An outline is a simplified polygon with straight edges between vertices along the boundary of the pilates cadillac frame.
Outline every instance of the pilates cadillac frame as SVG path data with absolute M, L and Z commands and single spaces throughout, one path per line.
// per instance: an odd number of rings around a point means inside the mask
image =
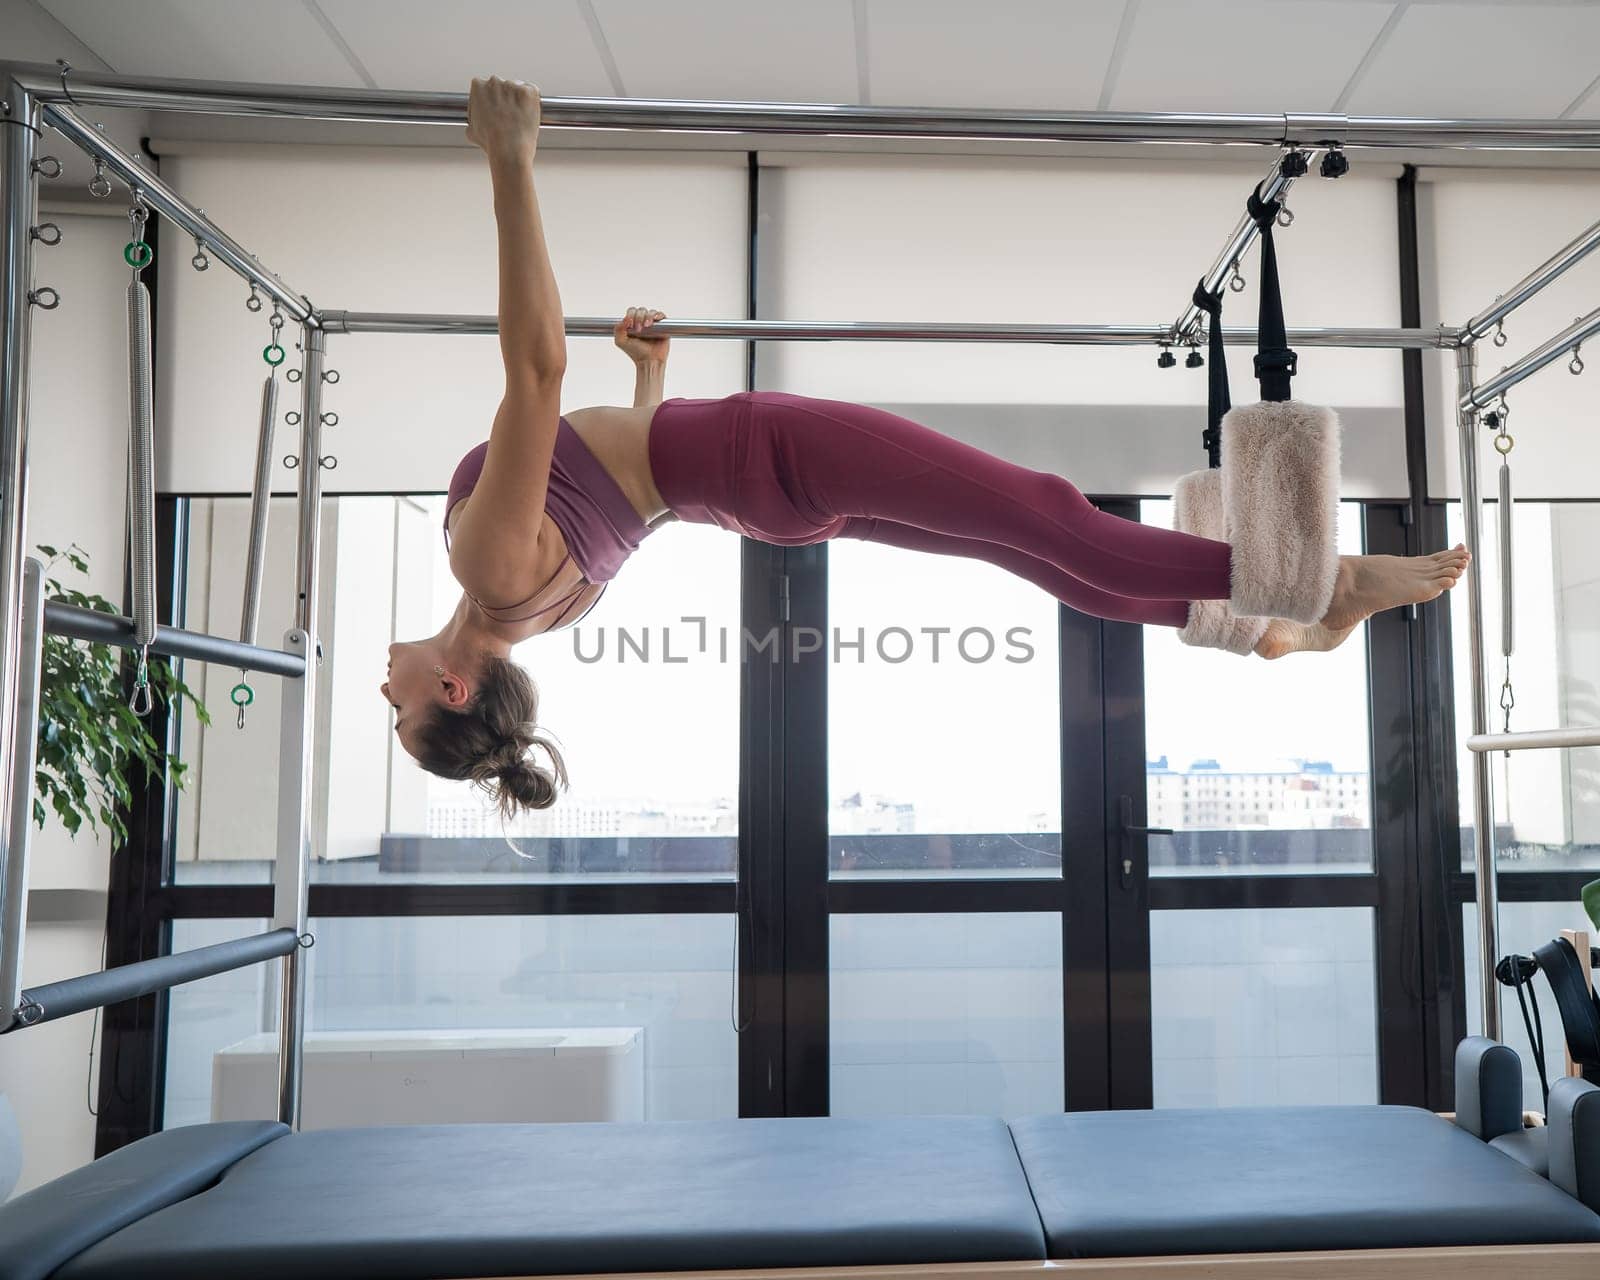
M 5 217 L 0 237 L 0 753 L 0 1032 L 281 954 L 284 960 L 280 1024 L 279 1119 L 294 1126 L 299 1119 L 305 973 L 301 946 L 307 923 L 317 638 L 322 373 L 327 336 L 348 333 L 489 333 L 494 317 L 353 312 L 316 307 L 86 118 L 87 108 L 128 108 L 210 114 L 453 126 L 465 124 L 466 96 L 153 80 L 0 63 L 0 168 Z M 39 648 L 44 631 L 130 646 L 134 627 L 127 619 L 85 618 L 42 600 L 38 573 L 25 567 L 29 340 L 32 308 L 47 296 L 32 286 L 38 143 L 45 127 L 66 137 L 301 324 L 302 373 L 295 624 L 278 650 L 163 628 L 154 651 L 248 666 L 285 677 L 273 928 L 266 934 L 22 992 L 20 978 L 28 862 Z M 1264 194 L 1283 189 L 1276 156 L 1285 148 L 1600 151 L 1600 121 L 1443 120 L 1309 115 L 1054 113 L 545 97 L 544 128 L 903 139 L 1255 146 L 1274 155 Z M 1600 245 L 1599 222 L 1461 328 L 1429 329 L 1303 329 L 1289 334 L 1296 346 L 1455 350 L 1460 398 L 1457 415 L 1467 543 L 1476 555 L 1468 575 L 1476 859 L 1485 1032 L 1498 1038 L 1495 859 L 1490 780 L 1482 750 L 1572 744 L 1545 733 L 1512 743 L 1488 734 L 1479 549 L 1481 538 L 1476 438 L 1480 408 L 1600 329 L 1597 312 L 1482 386 L 1476 386 L 1475 344 L 1501 319 Z M 984 325 L 675 320 L 658 327 L 665 335 L 764 341 L 906 341 L 1173 346 L 1198 341 L 1200 317 L 1191 305 L 1170 326 Z M 1218 285 L 1255 238 L 1254 223 L 1243 220 L 1204 279 Z M 607 336 L 610 320 L 569 317 L 565 331 L 574 336 Z M 1253 343 L 1252 331 L 1228 332 L 1229 342 Z

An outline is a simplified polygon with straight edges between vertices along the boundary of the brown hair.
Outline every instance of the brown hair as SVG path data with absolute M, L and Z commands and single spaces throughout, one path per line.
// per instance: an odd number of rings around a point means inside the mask
M 558 788 L 569 783 L 564 759 L 552 740 L 536 726 L 538 695 L 534 682 L 524 670 L 506 659 L 487 655 L 482 660 L 476 693 L 462 710 L 439 708 L 418 731 L 420 765 L 435 775 L 454 780 L 470 780 L 495 796 L 503 818 L 510 819 L 521 809 L 546 809 L 554 804 Z M 537 765 L 529 753 L 532 747 L 539 747 L 550 757 L 551 770 Z

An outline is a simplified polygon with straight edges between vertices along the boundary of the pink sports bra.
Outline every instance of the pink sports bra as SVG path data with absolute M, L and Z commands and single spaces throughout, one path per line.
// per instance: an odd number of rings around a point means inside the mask
M 567 624 L 566 611 L 591 587 L 608 583 L 650 530 L 621 489 L 565 417 L 560 417 L 546 495 L 546 514 L 562 532 L 567 548 L 566 558 L 547 582 L 520 604 L 500 607 L 486 606 L 469 595 L 491 618 L 526 607 L 555 583 L 570 562 L 582 575 L 572 589 L 551 604 L 517 617 L 496 617 L 499 621 L 521 622 L 559 610 L 551 629 Z M 481 475 L 488 448 L 487 441 L 467 452 L 454 472 L 448 488 L 445 512 L 445 540 L 449 546 L 449 517 L 455 506 L 473 491 Z

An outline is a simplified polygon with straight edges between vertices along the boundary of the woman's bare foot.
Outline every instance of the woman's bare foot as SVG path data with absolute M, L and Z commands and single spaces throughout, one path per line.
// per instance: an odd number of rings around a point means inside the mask
M 1336 631 L 1319 624 L 1302 624 L 1280 619 L 1272 619 L 1253 651 L 1258 655 L 1271 661 L 1295 652 L 1326 652 L 1337 648 L 1356 629 L 1353 625 Z
M 1374 614 L 1388 609 L 1431 601 L 1457 584 L 1470 559 L 1463 544 L 1450 550 L 1426 556 L 1404 557 L 1382 555 L 1341 557 L 1332 603 L 1318 625 L 1331 632 L 1347 631 Z

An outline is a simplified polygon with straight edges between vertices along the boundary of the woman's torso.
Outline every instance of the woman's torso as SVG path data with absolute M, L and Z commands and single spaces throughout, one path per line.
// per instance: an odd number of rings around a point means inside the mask
M 537 548 L 527 548 L 528 566 L 524 575 L 530 596 L 519 601 L 475 600 L 469 593 L 465 601 L 497 635 L 511 643 L 567 625 L 581 618 L 601 595 L 606 583 L 589 581 L 572 555 L 566 535 L 547 507 L 546 525 Z M 648 434 L 655 407 L 629 408 L 600 406 L 578 409 L 564 415 L 565 421 L 626 499 L 633 512 L 651 529 L 674 518 L 661 498 L 652 478 L 648 453 Z M 470 495 L 449 510 L 447 528 L 453 531 L 470 499 Z

